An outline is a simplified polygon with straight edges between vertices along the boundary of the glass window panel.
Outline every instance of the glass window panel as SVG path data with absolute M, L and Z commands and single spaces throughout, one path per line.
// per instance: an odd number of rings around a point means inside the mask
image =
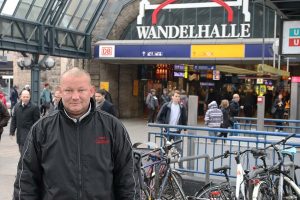
M 61 27 L 67 28 L 70 22 L 71 18 L 71 16 L 67 15 L 65 15 L 62 20 L 60 24 Z
M 86 30 L 86 26 L 87 26 L 89 21 L 85 20 L 82 20 L 79 27 L 78 31 L 83 32 Z
M 74 30 L 78 28 L 77 27 L 80 21 L 80 18 L 76 17 L 74 17 L 69 27 L 69 28 Z
M 32 4 L 33 0 L 22 0 L 22 3 Z
M 45 6 L 46 0 L 36 0 L 34 4 L 35 6 L 44 7 Z
M 6 1 L 6 2 L 3 9 L 1 14 L 9 15 L 13 15 L 14 12 L 18 4 L 19 0 L 8 0 L 10 1 Z
M 65 12 L 69 15 L 74 15 L 75 12 L 78 6 L 79 2 L 79 0 L 72 0 L 67 9 L 67 12 Z
M 96 7 L 97 9 L 98 3 L 99 5 L 101 1 L 95 0 L 93 0 L 91 4 L 87 10 L 86 15 L 84 17 L 85 19 L 90 20 L 90 19 L 93 15 L 95 11 Z
M 37 21 L 38 18 L 42 9 L 39 7 L 33 6 L 31 12 L 30 10 L 30 14 L 28 16 L 28 20 L 35 21 Z
M 78 10 L 76 14 L 77 17 L 82 17 L 86 11 L 90 1 L 88 0 L 84 0 L 80 5 Z
M 25 18 L 30 7 L 30 5 L 26 3 L 25 5 L 25 3 L 21 3 L 18 8 L 17 13 L 16 11 L 15 17 L 21 18 Z

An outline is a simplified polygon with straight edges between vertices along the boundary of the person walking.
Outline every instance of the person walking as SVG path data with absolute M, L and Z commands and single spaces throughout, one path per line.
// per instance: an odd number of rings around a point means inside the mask
M 116 116 L 115 111 L 113 104 L 109 102 L 109 101 L 105 99 L 105 96 L 107 92 L 103 89 L 100 89 L 95 92 L 96 108 L 100 110 L 102 110 L 114 116 Z
M 171 92 L 171 101 L 166 103 L 162 105 L 158 113 L 156 122 L 162 124 L 175 125 L 187 125 L 187 113 L 186 109 L 183 104 L 180 104 L 180 91 L 176 90 Z M 171 133 L 181 134 L 182 129 L 176 129 L 172 128 L 174 129 L 165 130 Z M 173 140 L 175 141 L 181 139 L 181 137 L 177 136 L 171 136 L 170 135 L 169 140 Z M 182 149 L 181 144 L 177 144 L 179 145 L 176 145 L 177 150 L 182 154 Z M 182 162 L 180 162 L 178 167 L 182 168 L 183 167 Z
M 5 105 L 0 101 L 0 142 L 1 140 L 1 136 L 3 132 L 3 128 L 6 127 L 10 118 L 10 115 Z
M 19 150 L 21 154 L 24 146 L 25 140 L 32 125 L 40 118 L 40 114 L 38 106 L 34 104 L 30 101 L 30 95 L 29 91 L 25 90 L 22 90 L 20 96 L 20 102 L 17 103 L 13 111 L 12 118 L 10 126 L 10 135 L 12 139 L 15 134 L 15 130 L 16 131 L 17 137 L 17 143 L 19 146 Z
M 148 109 L 148 123 L 153 123 L 155 120 L 156 112 L 158 108 L 159 104 L 158 103 L 158 98 L 156 96 L 156 91 L 155 89 L 151 89 L 147 96 L 146 100 L 146 104 Z
M 223 114 L 221 110 L 219 109 L 217 104 L 216 101 L 212 101 L 209 105 L 208 103 L 208 109 L 205 115 L 204 121 L 205 119 L 205 125 L 209 127 L 210 128 L 220 128 L 220 127 L 223 122 Z M 217 132 L 215 131 L 209 131 L 209 136 L 217 136 Z M 215 142 L 218 140 L 214 139 L 211 139 L 211 142 Z
M 16 90 L 19 88 L 15 85 L 14 85 L 11 92 L 10 97 L 11 105 L 11 109 L 12 111 L 15 105 L 18 101 L 19 97 L 18 91 Z
M 55 93 L 54 91 L 54 97 L 53 101 L 50 105 L 50 107 L 48 111 L 48 114 L 50 114 L 56 110 L 58 110 L 58 106 L 59 102 L 61 99 L 61 93 L 59 89 L 56 89 Z
M 0 100 L 7 109 L 7 104 L 5 95 L 3 91 L 3 88 L 0 88 Z
M 223 115 L 223 122 L 221 124 L 220 128 L 224 128 L 227 129 L 231 126 L 230 122 L 229 109 L 229 101 L 227 99 L 223 99 L 221 102 L 220 107 L 221 110 Z M 218 136 L 222 137 L 223 135 L 226 139 L 227 137 L 228 133 L 226 132 L 221 132 Z M 224 141 L 226 144 L 226 140 Z
M 166 87 L 165 89 L 164 87 L 163 92 L 161 96 L 161 101 L 160 99 L 161 105 L 162 105 L 168 102 L 170 102 L 171 99 L 168 93 L 168 89 Z
M 244 107 L 239 105 L 240 98 L 239 94 L 233 94 L 233 97 L 230 103 L 230 124 L 231 122 L 232 126 L 234 126 L 234 124 L 238 122 L 235 118 L 236 117 L 238 117 L 241 109 L 245 108 Z M 239 125 L 236 126 L 231 128 L 240 129 Z M 233 137 L 234 136 L 238 135 L 236 133 L 232 133 Z
M 31 129 L 25 143 L 25 149 L 19 161 L 16 179 L 14 185 L 14 200 L 27 200 L 31 199 L 42 200 L 71 200 L 75 199 L 90 200 L 138 200 L 139 184 L 134 175 L 134 160 L 133 153 L 129 136 L 125 128 L 118 119 L 96 109 L 96 104 L 93 98 L 95 90 L 91 83 L 91 77 L 87 72 L 79 68 L 72 68 L 61 75 L 60 82 L 60 89 L 62 98 L 58 106 L 58 111 L 46 116 L 38 121 Z
M 47 83 L 45 83 L 44 88 L 40 96 L 41 110 L 41 116 L 45 116 L 47 113 L 50 107 L 50 105 L 52 102 L 52 96 L 51 92 L 49 88 L 49 84 Z
M 283 99 L 283 95 L 281 94 L 279 94 L 277 98 L 275 100 L 273 104 L 272 110 L 273 118 L 276 119 L 283 119 L 284 117 L 285 107 L 285 103 Z M 281 121 L 277 121 L 276 123 L 276 127 L 275 132 L 282 131 L 283 131 L 283 127 L 280 127 L 284 125 L 283 124 Z

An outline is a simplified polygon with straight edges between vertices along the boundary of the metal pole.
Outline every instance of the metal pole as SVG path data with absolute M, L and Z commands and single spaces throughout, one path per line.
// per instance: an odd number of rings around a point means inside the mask
M 289 57 L 287 57 L 287 72 L 289 72 Z
M 275 11 L 274 16 L 274 44 L 276 42 L 276 38 L 277 28 L 277 11 Z M 274 51 L 273 53 L 273 66 L 275 69 L 276 65 L 276 56 Z
M 39 55 L 35 54 L 33 56 L 33 64 L 31 68 L 31 102 L 39 106 L 40 86 L 40 67 L 38 62 L 39 60 Z
M 262 32 L 263 36 L 262 34 L 263 38 L 261 39 L 263 39 L 262 54 L 262 64 L 264 67 L 265 55 L 265 0 L 263 0 L 263 34 Z

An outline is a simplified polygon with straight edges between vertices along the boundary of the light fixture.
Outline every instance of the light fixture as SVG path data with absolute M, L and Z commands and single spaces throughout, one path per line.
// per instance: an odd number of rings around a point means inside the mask
M 47 70 L 48 70 L 52 69 L 55 65 L 55 61 L 52 57 L 48 57 L 45 61 L 44 63 Z

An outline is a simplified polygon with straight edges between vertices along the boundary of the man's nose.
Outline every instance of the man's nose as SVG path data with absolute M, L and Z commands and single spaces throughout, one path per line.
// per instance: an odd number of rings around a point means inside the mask
M 78 91 L 74 91 L 72 94 L 72 99 L 79 99 L 79 92 Z

